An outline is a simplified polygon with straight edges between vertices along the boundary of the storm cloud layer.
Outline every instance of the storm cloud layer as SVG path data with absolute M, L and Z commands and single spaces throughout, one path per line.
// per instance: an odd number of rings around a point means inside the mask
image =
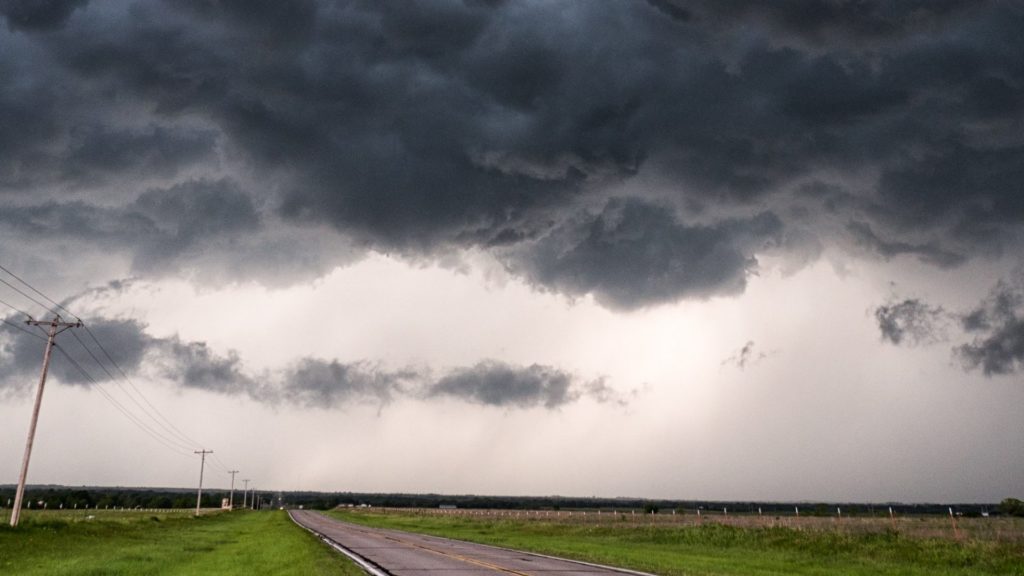
M 515 274 L 539 288 L 576 296 L 590 294 L 609 308 L 629 310 L 685 299 L 739 294 L 765 251 L 805 251 L 798 241 L 835 245 L 870 258 L 913 258 L 945 269 L 1019 248 L 1024 209 L 1019 182 L 1024 181 L 1024 67 L 1021 62 L 1024 8 L 1011 2 L 785 2 L 618 0 L 611 2 L 446 0 L 403 4 L 357 0 L 280 2 L 72 1 L 2 0 L 0 38 L 0 216 L 6 229 L 20 232 L 6 246 L 39 238 L 84 250 L 119 252 L 135 274 L 172 275 L 186 268 L 213 277 L 224 265 L 247 277 L 280 283 L 282 261 L 296 278 L 353 258 L 337 244 L 419 258 L 442 257 L 470 247 L 492 252 Z M 304 232 L 339 236 L 340 242 L 310 243 Z
M 778 218 L 770 213 L 762 213 L 749 219 L 721 221 L 712 226 L 685 226 L 663 207 L 635 200 L 612 199 L 598 214 L 581 217 L 557 227 L 541 239 L 528 244 L 512 257 L 512 268 L 538 284 L 572 295 L 593 294 L 598 302 L 613 308 L 634 308 L 649 303 L 669 302 L 682 297 L 705 297 L 717 294 L 734 294 L 744 291 L 747 273 L 756 268 L 756 260 L 749 256 L 757 248 L 776 241 L 782 226 Z

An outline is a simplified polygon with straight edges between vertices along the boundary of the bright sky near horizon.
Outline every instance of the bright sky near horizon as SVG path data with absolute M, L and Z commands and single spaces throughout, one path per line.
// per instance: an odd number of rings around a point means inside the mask
M 93 333 L 60 334 L 30 468 L 30 484 L 191 486 L 199 470 L 192 448 L 214 449 L 213 484 L 226 484 L 228 467 L 270 489 L 653 497 L 692 499 L 988 502 L 1024 495 L 1024 271 L 1022 264 L 1024 137 L 1023 7 L 1014 3 L 823 1 L 810 5 L 670 0 L 563 1 L 443 0 L 402 5 L 357 0 L 278 2 L 145 0 L 29 2 L 0 0 L 0 264 L 81 317 Z M 37 295 L 7 272 L 0 276 L 0 484 L 16 481 L 43 344 L 14 328 L 25 316 L 48 317 Z M 111 404 L 107 394 L 152 431 L 148 434 Z

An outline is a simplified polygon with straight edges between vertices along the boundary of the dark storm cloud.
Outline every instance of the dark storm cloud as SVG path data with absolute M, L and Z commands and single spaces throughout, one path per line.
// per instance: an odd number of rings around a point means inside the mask
M 10 195 L 12 209 L 68 199 L 34 198 L 39 189 L 91 187 L 77 197 L 92 228 L 146 246 L 138 269 L 166 272 L 224 237 L 186 227 L 169 232 L 137 206 L 152 223 L 137 223 L 99 196 L 143 177 L 187 181 L 231 176 L 256 183 L 240 191 L 296 227 L 328 226 L 369 248 L 429 257 L 472 246 L 519 255 L 513 268 L 539 286 L 576 295 L 591 292 L 610 307 L 635 308 L 684 298 L 738 293 L 759 245 L 747 239 L 748 228 L 772 224 L 759 241 L 788 228 L 789 213 L 817 222 L 824 235 L 849 237 L 882 259 L 906 254 L 942 268 L 1017 245 L 1024 214 L 1024 144 L 1019 137 L 1024 107 L 1024 8 L 1013 2 L 897 2 L 826 0 L 770 3 L 663 0 L 595 2 L 497 2 L 446 0 L 402 4 L 364 0 L 273 2 L 151 0 L 132 3 L 2 2 L 11 30 L 0 31 L 0 126 L 0 189 Z M 849 187 L 850 201 L 792 191 L 819 177 Z M 668 183 L 655 202 L 628 182 L 639 173 Z M 697 225 L 676 221 L 679 208 L 700 206 L 720 219 Z M 148 242 L 149 225 L 170 234 L 166 255 Z M 625 185 L 635 196 L 602 208 L 609 190 Z M 176 208 L 194 219 L 194 204 L 166 202 L 165 223 Z M 624 240 L 642 222 L 652 227 L 650 235 Z M 241 201 L 227 188 L 215 191 L 235 206 Z M 49 32 L 25 34 L 28 20 Z
M 89 385 L 95 382 L 102 383 L 122 376 L 110 359 L 128 373 L 139 368 L 148 349 L 158 341 L 145 334 L 143 325 L 133 320 L 124 320 L 100 318 L 88 324 L 92 337 L 83 328 L 74 328 L 75 333 L 64 332 L 57 337 L 58 350 L 54 351 L 50 371 L 51 375 L 66 384 Z M 25 389 L 36 383 L 41 366 L 45 344 L 45 331 L 24 325 L 22 318 L 12 316 L 6 319 L 26 328 L 33 336 L 20 331 L 8 324 L 0 325 L 0 332 L 6 339 L 0 359 L 0 365 L 4 374 L 0 385 L 15 389 Z M 94 363 L 93 357 L 100 359 L 106 367 L 106 372 Z M 93 336 L 102 344 L 102 349 L 93 341 Z
M 992 291 L 988 298 L 977 307 L 962 317 L 962 325 L 967 334 L 974 335 L 973 341 L 959 347 L 955 350 L 967 369 L 981 369 L 986 376 L 1010 374 L 1015 373 L 1024 368 L 1024 286 L 1020 282 L 1012 283 L 1001 282 Z
M 58 100 L 51 88 L 27 78 L 23 83 L 0 81 L 0 124 L 4 129 L 0 131 L 0 187 L 4 191 L 27 187 L 39 181 L 39 172 L 48 174 L 58 171 L 53 162 L 48 160 L 56 155 L 50 149 L 51 143 L 63 137 L 63 128 L 58 117 Z M 11 78 L 17 75 L 18 71 L 14 64 L 8 61 L 11 57 L 0 52 L 0 78 Z
M 782 224 L 774 214 L 764 213 L 749 219 L 722 221 L 710 226 L 685 226 L 669 211 L 663 207 L 633 199 L 612 199 L 598 214 L 588 214 L 563 224 L 512 257 L 512 268 L 541 286 L 549 286 L 566 293 L 580 295 L 591 293 L 603 304 L 611 307 L 628 309 L 690 297 L 700 297 L 741 292 L 745 285 L 747 273 L 757 265 L 751 254 L 765 244 L 777 240 Z
M 346 363 L 305 358 L 286 370 L 283 377 L 284 383 L 280 393 L 285 400 L 302 406 L 327 408 L 358 401 L 372 401 L 384 404 L 390 401 L 396 393 L 403 393 L 403 384 L 416 384 L 423 376 L 414 370 L 390 371 L 366 362 Z
M 674 11 L 687 16 L 681 20 L 702 19 L 720 25 L 735 26 L 739 23 L 769 26 L 778 37 L 797 39 L 818 44 L 835 42 L 837 36 L 850 40 L 885 39 L 932 28 L 951 18 L 960 17 L 970 9 L 986 3 L 967 0 L 914 0 L 892 1 L 836 0 L 782 0 L 768 4 L 751 0 L 649 0 L 651 4 L 663 9 L 671 15 Z
M 65 180 L 86 184 L 114 180 L 129 174 L 140 174 L 149 177 L 169 178 L 177 175 L 182 168 L 209 161 L 215 149 L 216 135 L 213 131 L 174 129 L 162 126 L 150 126 L 140 129 L 114 129 L 104 126 L 77 127 L 70 132 L 70 142 L 62 155 L 53 161 L 61 167 L 59 177 Z
M 846 226 L 857 244 L 881 256 L 887 260 L 900 255 L 913 255 L 923 262 L 944 268 L 950 268 L 958 266 L 963 263 L 966 259 L 963 255 L 947 251 L 934 244 L 915 244 L 897 241 L 887 241 L 878 237 L 869 225 L 863 222 L 851 222 Z
M 49 201 L 44 203 L 5 207 L 0 213 L 0 223 L 9 230 L 31 235 L 47 234 L 93 244 L 106 249 L 124 250 L 134 254 L 134 269 L 141 271 L 166 268 L 191 250 L 208 250 L 211 244 L 260 229 L 261 220 L 250 196 L 242 192 L 235 183 L 227 180 L 189 180 L 168 188 L 146 190 L 130 203 L 119 207 L 103 207 L 80 201 L 63 202 Z
M 54 352 L 50 374 L 62 383 L 88 385 L 123 379 L 122 370 L 130 376 L 143 368 L 147 360 L 155 362 L 163 376 L 185 387 L 206 389 L 224 393 L 247 392 L 256 388 L 250 378 L 242 373 L 239 359 L 233 351 L 223 355 L 214 352 L 205 343 L 182 341 L 179 337 L 159 338 L 148 335 L 145 324 L 129 319 L 99 318 L 86 318 L 87 328 L 73 328 L 60 334 L 56 339 L 58 350 Z M 10 388 L 19 388 L 27 376 L 38 375 L 45 345 L 45 334 L 34 329 L 31 336 L 4 323 L 0 332 L 6 339 L 1 360 L 5 375 L 2 384 Z
M 524 408 L 543 407 L 552 409 L 567 405 L 587 397 L 599 403 L 612 403 L 624 407 L 635 392 L 623 394 L 610 386 L 602 379 L 582 383 L 573 375 L 549 366 L 536 365 L 518 366 L 492 360 L 484 361 L 470 367 L 453 369 L 438 378 L 425 368 L 407 368 L 394 371 L 366 361 L 348 363 L 309 358 L 305 358 L 280 373 L 281 386 L 272 395 L 285 401 L 309 407 L 330 408 L 358 402 L 369 402 L 383 405 L 401 397 L 425 399 L 452 398 L 483 406 Z
M 317 4 L 314 0 L 294 0 L 286 2 L 267 0 L 165 0 L 170 4 L 182 11 L 191 13 L 205 21 L 216 22 L 230 29 L 241 30 L 258 37 L 264 42 L 269 39 L 277 42 L 306 37 L 314 30 Z
M 124 373 L 130 375 L 138 372 L 147 358 L 157 365 L 162 376 L 184 387 L 201 389 L 228 394 L 247 393 L 255 397 L 263 395 L 262 385 L 242 371 L 241 362 L 236 353 L 219 354 L 202 342 L 186 342 L 175 336 L 167 338 L 152 337 L 145 332 L 145 325 L 133 320 L 98 318 L 89 320 L 87 325 L 91 335 L 83 328 L 74 328 L 59 335 L 49 374 L 64 384 L 89 385 L 111 381 L 123 382 Z M 0 362 L 5 374 L 2 384 L 9 388 L 24 389 L 26 384 L 33 384 L 40 368 L 46 340 L 23 333 L 5 323 L 0 331 L 7 339 Z M 43 337 L 42 332 L 33 332 Z
M 157 342 L 166 364 L 163 369 L 163 375 L 184 387 L 200 389 L 227 394 L 247 393 L 259 394 L 256 382 L 242 372 L 241 360 L 233 350 L 223 355 L 214 352 L 205 342 L 184 342 L 176 337 Z
M 152 243 L 147 251 L 141 255 L 144 263 L 149 258 L 160 260 L 212 239 L 255 230 L 260 227 L 260 218 L 249 196 L 242 192 L 233 182 L 222 180 L 218 181 L 191 181 L 165 189 L 153 189 L 142 194 L 127 208 L 127 212 L 141 214 L 155 222 L 161 231 L 161 241 Z
M 87 4 L 89 0 L 0 0 L 0 13 L 6 18 L 8 27 L 12 30 L 24 30 L 31 31 L 46 30 L 61 27 L 76 9 L 83 7 Z
M 686 22 L 690 21 L 693 17 L 693 13 L 685 7 L 686 3 L 679 0 L 646 0 L 648 4 L 672 18 L 679 21 Z
M 145 325 L 133 320 L 98 318 L 89 320 L 90 336 L 81 327 L 60 335 L 50 374 L 63 384 L 90 385 L 123 380 L 122 370 L 130 377 L 145 374 L 158 376 L 183 388 L 196 389 L 224 395 L 243 395 L 268 404 L 285 403 L 304 407 L 330 409 L 358 403 L 372 403 L 383 406 L 397 398 L 428 399 L 446 397 L 480 405 L 511 408 L 558 408 L 586 397 L 598 402 L 626 406 L 633 394 L 622 394 L 600 379 L 585 382 L 557 368 L 541 365 L 519 366 L 488 360 L 467 368 L 455 368 L 436 378 L 427 368 L 389 369 L 367 361 L 345 362 L 304 357 L 287 367 L 256 374 L 247 371 L 236 351 L 218 352 L 204 342 L 183 340 L 176 335 L 164 338 L 149 336 Z M 22 319 L 9 315 L 0 326 L 0 392 L 17 393 L 29 390 L 36 381 L 45 345 L 45 333 L 26 327 L 27 333 L 10 325 L 24 325 Z
M 38 380 L 39 371 L 42 364 L 43 353 L 46 340 L 45 333 L 25 325 L 22 316 L 6 316 L 6 321 L 15 324 L 26 331 L 19 330 L 7 323 L 0 325 L 0 332 L 5 340 L 1 348 L 0 365 L 4 376 L 0 380 L 0 387 L 4 388 L 5 392 L 29 390 Z M 70 372 L 71 366 L 61 362 L 60 367 L 54 366 L 53 372 L 59 372 L 60 379 L 72 384 L 82 383 L 83 376 Z
M 154 222 L 138 213 L 107 208 L 76 201 L 61 203 L 50 201 L 41 204 L 22 206 L 9 206 L 0 212 L 0 221 L 6 229 L 25 233 L 38 231 L 49 232 L 75 240 L 91 242 L 110 248 L 128 245 L 133 242 L 144 241 L 158 234 L 158 230 Z
M 1016 374 L 1024 369 L 1024 281 L 1019 275 L 1013 280 L 999 282 L 978 306 L 965 312 L 951 313 L 940 307 L 930 305 L 918 299 L 909 299 L 880 306 L 874 311 L 883 339 L 895 344 L 914 344 L 935 342 L 945 340 L 948 324 L 954 320 L 962 335 L 970 341 L 953 347 L 953 354 L 962 364 L 965 370 L 980 370 L 986 376 L 994 376 Z
M 551 367 L 536 364 L 523 368 L 514 367 L 503 363 L 488 361 L 466 368 L 456 370 L 432 384 L 426 393 L 431 396 L 448 396 L 483 405 L 502 407 L 515 407 L 524 408 L 543 405 L 549 409 L 574 401 L 577 394 L 572 389 L 573 379 L 571 375 Z
M 891 302 L 877 307 L 873 312 L 883 339 L 897 345 L 904 344 L 913 345 L 934 342 L 942 339 L 948 315 L 941 307 L 931 306 L 919 299 L 913 298 Z

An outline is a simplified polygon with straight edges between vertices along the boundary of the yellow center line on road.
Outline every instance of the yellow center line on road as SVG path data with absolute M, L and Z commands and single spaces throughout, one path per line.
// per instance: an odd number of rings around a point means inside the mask
M 450 552 L 434 549 L 424 545 L 406 541 L 389 535 L 382 534 L 362 528 L 357 528 L 353 527 L 352 530 L 363 533 L 365 535 L 390 541 L 409 548 L 417 549 L 429 552 L 495 571 L 510 574 L 517 576 L 533 576 L 532 574 L 518 571 L 498 565 Z
M 468 557 L 455 553 L 438 550 L 419 544 L 407 542 L 401 540 L 390 536 L 384 536 L 384 538 L 406 546 L 412 547 L 462 561 L 471 564 L 497 571 L 512 574 L 519 576 L 532 576 L 531 574 L 518 571 L 480 560 Z

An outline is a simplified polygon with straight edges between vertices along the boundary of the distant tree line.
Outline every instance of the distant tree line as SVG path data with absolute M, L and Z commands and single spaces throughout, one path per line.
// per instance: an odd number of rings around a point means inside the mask
M 853 503 L 800 502 L 708 501 L 658 499 L 546 496 L 500 496 L 376 493 L 289 491 L 272 493 L 263 491 L 261 499 L 272 502 L 272 506 L 301 507 L 308 509 L 329 509 L 341 506 L 365 506 L 399 508 L 437 508 L 443 506 L 462 508 L 514 510 L 591 510 L 597 509 L 667 514 L 687 514 L 702 510 L 706 513 L 755 514 L 760 510 L 764 515 L 793 515 L 797 506 L 802 516 L 834 516 L 838 507 L 844 516 L 887 516 L 890 505 L 896 514 L 907 515 L 947 514 L 951 504 Z M 25 499 L 35 508 L 41 500 L 49 509 L 82 507 L 167 508 L 193 508 L 195 504 L 195 489 L 28 486 Z M 952 504 L 954 511 L 964 516 L 993 515 L 998 514 L 1024 516 L 1024 503 L 1014 498 L 1007 498 L 1000 504 Z M 216 489 L 203 492 L 202 507 L 220 507 L 221 499 L 228 497 L 228 491 Z M 14 495 L 14 486 L 0 486 L 0 507 L 9 507 Z M 242 492 L 235 490 L 236 506 L 241 504 Z
M 1014 498 L 1005 498 L 1000 505 L 1000 511 L 1004 514 L 1011 516 L 1024 517 L 1024 501 Z
M 844 516 L 887 516 L 889 507 L 897 514 L 911 515 L 948 514 L 949 504 L 920 504 L 886 503 L 876 504 L 854 503 L 800 502 L 708 501 L 626 498 L 599 498 L 548 496 L 540 497 L 416 494 L 328 493 L 314 492 L 283 492 L 282 497 L 286 505 L 315 509 L 326 509 L 347 505 L 399 508 L 436 508 L 442 506 L 454 506 L 458 508 L 515 510 L 588 510 L 600 509 L 622 511 L 631 510 L 647 513 L 694 513 L 698 509 L 714 513 L 722 513 L 724 509 L 731 513 L 756 514 L 759 510 L 766 515 L 792 515 L 798 507 L 801 515 L 814 516 L 833 516 L 839 508 Z M 952 504 L 956 513 L 968 516 L 1005 513 L 998 504 Z
M 194 491 L 159 489 L 97 488 L 80 488 L 48 487 L 42 488 L 26 487 L 25 502 L 30 503 L 32 508 L 44 507 L 48 509 L 119 508 L 150 508 L 155 509 L 194 508 L 196 504 L 196 495 Z M 228 492 L 215 491 L 203 492 L 201 503 L 202 507 L 220 507 L 222 498 L 228 498 Z M 15 493 L 14 487 L 0 487 L 0 507 L 7 508 L 11 506 Z

